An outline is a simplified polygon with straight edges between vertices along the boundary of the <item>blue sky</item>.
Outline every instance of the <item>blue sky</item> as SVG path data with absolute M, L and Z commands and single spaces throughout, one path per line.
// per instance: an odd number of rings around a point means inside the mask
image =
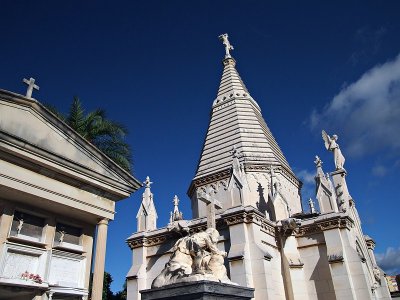
M 235 48 L 232 54 L 237 61 L 237 69 L 253 97 L 259 103 L 264 117 L 294 171 L 304 182 L 304 197 L 313 196 L 314 155 L 318 154 L 324 162 L 324 172 L 333 171 L 333 155 L 325 150 L 320 134 L 321 128 L 339 135 L 339 143 L 345 156 L 349 188 L 361 216 L 364 232 L 375 239 L 377 256 L 386 272 L 400 273 L 400 235 L 396 223 L 399 214 L 400 136 L 400 3 L 396 1 L 248 1 L 1 1 L 0 88 L 24 94 L 26 90 L 21 78 L 35 77 L 41 90 L 33 95 L 40 101 L 51 104 L 66 112 L 74 95 L 79 95 L 88 112 L 100 106 L 106 110 L 110 118 L 126 124 L 130 131 L 128 141 L 133 148 L 135 177 L 143 181 L 148 174 L 154 183 L 152 187 L 159 215 L 158 226 L 167 224 L 174 194 L 179 196 L 185 216 L 190 217 L 190 205 L 186 192 L 195 171 L 208 124 L 210 111 L 220 80 L 224 50 L 217 36 L 227 31 Z M 131 197 L 117 204 L 117 214 L 109 229 L 106 269 L 114 277 L 113 290 L 120 290 L 132 258 L 124 240 L 136 229 L 136 215 L 142 193 L 141 189 Z

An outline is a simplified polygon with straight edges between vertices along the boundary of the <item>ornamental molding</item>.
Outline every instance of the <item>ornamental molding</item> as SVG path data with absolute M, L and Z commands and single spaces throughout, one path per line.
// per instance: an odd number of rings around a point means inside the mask
M 233 225 L 243 223 L 248 224 L 252 223 L 258 225 L 261 231 L 271 236 L 275 237 L 275 225 L 259 212 L 251 207 L 245 207 L 238 211 L 229 213 L 225 215 L 223 214 L 218 216 L 216 226 L 219 231 L 224 230 Z M 181 237 L 177 233 L 164 230 L 161 227 L 162 232 L 155 232 L 151 236 L 152 232 L 144 232 L 138 233 L 126 241 L 131 250 L 136 248 L 157 246 L 169 241 L 174 241 Z M 207 228 L 206 220 L 204 220 L 195 224 L 189 225 L 190 229 L 190 234 L 192 234 L 206 230 Z
M 269 173 L 272 165 L 276 174 L 280 174 L 290 181 L 293 184 L 297 187 L 301 187 L 302 183 L 294 176 L 292 172 L 287 170 L 284 166 L 280 164 L 276 165 L 268 163 L 256 164 L 246 163 L 246 157 L 243 157 L 244 160 L 243 165 L 245 173 L 249 174 L 249 175 L 255 172 L 262 173 Z M 211 174 L 193 179 L 187 193 L 191 199 L 191 196 L 197 188 L 205 186 L 213 182 L 216 185 L 224 185 L 224 180 L 229 179 L 232 173 L 231 168 L 230 168 Z
M 220 215 L 217 221 L 217 229 L 222 230 L 237 224 L 254 224 L 260 226 L 260 231 L 273 237 L 277 237 L 277 226 L 256 210 L 251 207 L 245 207 L 239 210 Z M 354 225 L 353 220 L 347 216 L 336 216 L 328 220 L 315 221 L 315 223 L 307 225 L 303 225 L 298 228 L 298 232 L 294 233 L 297 238 L 300 237 L 321 233 L 326 230 L 337 229 L 346 229 L 350 230 Z M 145 232 L 127 240 L 127 243 L 131 249 L 142 247 L 150 247 L 160 245 L 170 241 L 174 241 L 180 236 L 173 232 L 164 231 L 151 236 L 149 235 L 152 233 Z M 206 220 L 190 226 L 190 233 L 192 234 L 207 230 Z
M 266 219 L 266 217 L 259 212 L 255 210 L 246 210 L 246 208 L 237 212 L 229 213 L 227 215 L 223 215 L 222 217 L 226 224 L 230 226 L 242 223 L 248 224 L 253 223 L 259 226 L 261 231 L 271 236 L 275 237 L 275 225 L 270 221 Z
M 231 169 L 227 169 L 222 171 L 194 179 L 192 181 L 187 193 L 190 198 L 191 196 L 197 188 L 205 186 L 211 183 L 217 184 L 215 183 L 219 182 L 222 185 L 224 186 L 224 182 L 226 186 L 226 184 L 224 181 L 225 179 L 229 179 L 229 178 L 231 174 Z
M 160 245 L 165 243 L 166 241 L 171 240 L 175 240 L 176 238 L 176 234 L 170 233 L 165 233 L 161 235 L 151 236 L 147 236 L 149 237 L 143 236 L 144 235 L 132 239 L 127 240 L 127 243 L 131 250 L 135 248 L 142 247 L 150 247 Z M 147 233 L 142 233 L 145 235 Z
M 246 173 L 256 172 L 269 173 L 271 167 L 274 167 L 274 171 L 276 174 L 280 174 L 290 181 L 293 184 L 299 188 L 302 184 L 294 175 L 293 173 L 287 170 L 284 166 L 280 164 L 276 165 L 272 164 L 254 164 L 246 163 L 246 157 L 244 157 L 244 169 Z
M 340 229 L 346 229 L 350 230 L 354 225 L 354 221 L 347 216 L 337 216 L 337 217 L 327 220 L 320 221 L 316 221 L 315 223 L 307 225 L 303 225 L 299 228 L 297 234 L 296 232 L 296 237 L 300 237 L 310 235 L 317 234 L 323 232 L 323 231 L 337 228 Z

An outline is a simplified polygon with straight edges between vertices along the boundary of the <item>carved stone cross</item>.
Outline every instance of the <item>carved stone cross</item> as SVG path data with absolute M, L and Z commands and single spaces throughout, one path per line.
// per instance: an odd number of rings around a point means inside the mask
M 32 95 L 33 89 L 39 90 L 39 86 L 35 85 L 35 79 L 31 77 L 29 80 L 28 80 L 24 78 L 23 81 L 23 82 L 27 84 L 28 86 L 26 94 L 26 97 L 30 99 L 32 98 Z
M 209 189 L 207 193 L 205 192 L 199 191 L 197 192 L 197 196 L 198 200 L 205 202 L 207 206 L 207 228 L 212 228 L 216 229 L 216 208 L 221 210 L 222 206 L 221 203 L 215 199 L 212 195 L 213 191 L 212 189 Z

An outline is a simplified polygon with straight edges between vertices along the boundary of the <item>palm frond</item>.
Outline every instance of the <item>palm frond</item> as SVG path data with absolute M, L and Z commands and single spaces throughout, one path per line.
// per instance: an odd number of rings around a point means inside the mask
M 129 145 L 122 140 L 117 138 L 107 138 L 103 137 L 102 139 L 98 139 L 94 144 L 105 154 L 124 169 L 130 172 L 131 168 L 132 160 L 131 153 L 131 149 Z
M 97 147 L 101 151 L 121 167 L 127 171 L 131 171 L 132 158 L 131 157 L 131 149 L 124 139 L 128 132 L 127 128 L 121 124 L 107 119 L 105 111 L 101 109 L 97 109 L 85 115 L 82 105 L 78 97 L 74 97 L 73 101 L 71 105 L 69 114 L 66 119 L 67 123 L 83 137 Z
M 84 137 L 85 137 L 86 134 L 85 129 L 85 121 L 84 110 L 78 97 L 75 96 L 71 105 L 69 114 L 67 119 L 67 123 L 75 130 Z

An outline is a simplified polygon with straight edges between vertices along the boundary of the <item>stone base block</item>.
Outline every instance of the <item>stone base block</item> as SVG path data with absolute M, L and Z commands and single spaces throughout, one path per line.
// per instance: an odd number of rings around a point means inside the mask
M 159 299 L 168 300 L 172 299 L 177 300 L 209 300 L 222 299 L 249 300 L 254 297 L 254 289 L 251 288 L 216 282 L 208 281 L 201 281 L 197 282 L 189 282 L 173 284 L 163 287 L 145 290 L 140 291 L 142 300 L 154 300 Z

